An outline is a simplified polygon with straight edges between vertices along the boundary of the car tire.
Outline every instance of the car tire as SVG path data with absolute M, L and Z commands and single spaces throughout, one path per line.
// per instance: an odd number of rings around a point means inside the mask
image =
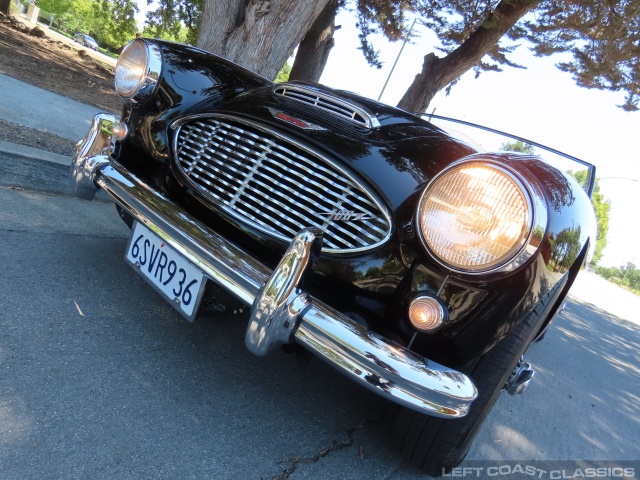
M 460 464 L 468 452 L 472 441 L 497 399 L 519 360 L 535 337 L 540 327 L 550 313 L 566 281 L 566 277 L 543 297 L 525 319 L 513 327 L 509 333 L 493 348 L 479 359 L 467 372 L 473 380 L 478 390 L 478 397 L 472 404 L 467 416 L 456 419 L 444 419 L 428 416 L 403 407 L 399 407 L 393 428 L 392 442 L 414 464 L 433 477 L 441 476 Z

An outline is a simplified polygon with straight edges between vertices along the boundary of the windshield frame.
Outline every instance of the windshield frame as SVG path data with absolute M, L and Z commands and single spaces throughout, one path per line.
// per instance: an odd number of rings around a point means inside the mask
M 476 128 L 517 140 L 542 149 L 576 162 L 586 168 L 588 172 L 588 177 L 586 183 L 585 190 L 590 198 L 595 187 L 595 174 L 596 170 L 595 166 L 585 161 L 573 156 L 547 146 L 531 140 L 495 129 L 470 122 L 449 117 L 433 114 L 423 113 L 419 116 L 429 121 L 433 118 L 446 121 L 449 121 Z

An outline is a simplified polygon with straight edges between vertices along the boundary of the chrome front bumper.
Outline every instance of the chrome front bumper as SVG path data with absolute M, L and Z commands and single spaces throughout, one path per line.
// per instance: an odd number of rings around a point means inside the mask
M 276 269 L 272 271 L 238 247 L 225 239 L 185 212 L 164 195 L 145 184 L 108 155 L 109 145 L 105 123 L 113 122 L 113 116 L 99 113 L 87 138 L 79 143 L 71 174 L 71 189 L 76 196 L 91 200 L 99 188 L 103 189 L 119 205 L 201 269 L 211 279 L 226 289 L 252 309 L 244 343 L 255 355 L 264 355 L 274 347 L 295 341 L 365 387 L 399 404 L 432 416 L 452 418 L 465 416 L 477 393 L 474 383 L 464 374 L 433 362 L 404 348 L 367 329 L 306 292 L 305 285 L 313 273 L 322 242 L 321 232 L 314 229 L 304 230 L 295 237 Z

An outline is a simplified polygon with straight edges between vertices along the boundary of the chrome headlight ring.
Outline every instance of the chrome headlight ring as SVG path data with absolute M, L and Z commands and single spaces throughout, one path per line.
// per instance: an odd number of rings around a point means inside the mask
M 500 155 L 476 154 L 455 162 L 432 179 L 422 192 L 416 213 L 416 222 L 423 246 L 436 262 L 452 271 L 473 275 L 512 271 L 518 268 L 536 253 L 546 232 L 548 217 L 546 202 L 540 189 L 535 183 L 529 181 L 501 160 Z M 466 185 L 462 176 L 468 176 L 470 180 Z
M 145 103 L 155 92 L 162 70 L 162 56 L 158 45 L 145 39 L 134 39 L 124 47 L 116 65 L 115 78 L 115 88 L 117 92 L 126 102 L 139 105 Z

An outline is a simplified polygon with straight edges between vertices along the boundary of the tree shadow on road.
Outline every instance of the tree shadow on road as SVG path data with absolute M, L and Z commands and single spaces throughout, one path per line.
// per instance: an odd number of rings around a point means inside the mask
M 496 405 L 471 452 L 474 458 L 516 460 L 522 459 L 557 460 L 563 459 L 586 460 L 631 460 L 640 458 L 640 448 L 637 443 L 640 433 L 640 357 L 637 350 L 640 345 L 640 328 L 633 323 L 622 319 L 591 304 L 571 297 L 564 312 L 555 319 L 544 340 L 531 346 L 525 357 L 536 367 L 537 374 L 524 396 L 514 397 L 503 395 Z

